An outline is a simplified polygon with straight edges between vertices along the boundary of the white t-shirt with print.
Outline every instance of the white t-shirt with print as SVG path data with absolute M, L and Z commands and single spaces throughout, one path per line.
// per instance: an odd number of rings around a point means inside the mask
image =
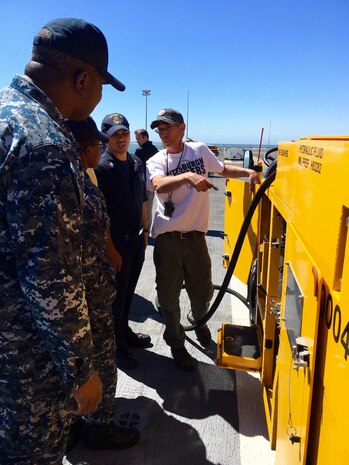
M 171 217 L 164 216 L 164 202 L 169 201 L 169 193 L 155 193 L 157 205 L 150 236 L 154 237 L 166 232 L 175 231 L 186 232 L 194 230 L 205 232 L 207 231 L 209 218 L 209 190 L 205 192 L 198 192 L 190 184 L 186 184 L 173 191 L 171 199 L 174 207 L 174 211 Z M 184 143 L 183 153 L 174 154 L 168 154 L 166 149 L 160 151 L 147 161 L 147 189 L 154 190 L 151 183 L 152 179 L 157 176 L 175 175 L 190 171 L 207 177 L 209 172 L 221 173 L 225 167 L 218 159 L 208 148 L 206 145 L 200 142 Z

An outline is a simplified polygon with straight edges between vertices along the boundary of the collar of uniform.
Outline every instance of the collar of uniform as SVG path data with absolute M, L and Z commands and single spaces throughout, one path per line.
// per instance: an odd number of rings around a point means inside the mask
M 111 161 L 114 164 L 121 160 L 119 160 L 115 157 L 114 156 L 108 148 L 105 148 L 107 149 L 103 152 L 102 157 L 104 161 L 109 162 Z M 130 156 L 129 152 L 127 152 L 127 159 L 124 161 L 129 160 L 133 161 L 132 160 Z
M 29 98 L 35 101 L 43 107 L 52 119 L 56 121 L 65 128 L 64 120 L 60 112 L 46 94 L 38 87 L 26 76 L 22 76 L 16 75 L 11 82 L 10 87 L 14 88 L 19 92 L 25 95 Z

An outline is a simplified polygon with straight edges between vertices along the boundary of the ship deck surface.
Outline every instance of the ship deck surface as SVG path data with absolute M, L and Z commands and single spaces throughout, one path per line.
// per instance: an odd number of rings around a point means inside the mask
M 208 323 L 213 336 L 213 341 L 207 350 L 200 347 L 193 332 L 187 332 L 187 349 L 200 361 L 197 370 L 189 373 L 178 370 L 170 357 L 170 352 L 162 337 L 164 328 L 161 317 L 154 306 L 156 293 L 155 286 L 155 273 L 152 259 L 153 245 L 149 244 L 145 262 L 132 304 L 131 325 L 135 331 L 150 333 L 154 347 L 147 349 L 135 349 L 134 354 L 140 362 L 135 370 L 119 371 L 116 395 L 118 403 L 115 419 L 116 423 L 136 425 L 141 433 L 141 441 L 130 449 L 94 451 L 90 450 L 81 442 L 64 461 L 65 465 L 86 461 L 93 465 L 272 465 L 274 461 L 274 452 L 270 450 L 261 396 L 261 388 L 258 375 L 220 368 L 215 365 L 216 353 L 216 334 L 222 322 L 235 322 L 239 324 L 248 324 L 248 314 L 238 300 L 226 294 L 219 308 Z M 225 179 L 214 175 L 211 179 L 220 189 L 210 192 L 211 214 L 207 240 L 211 256 L 214 284 L 220 285 L 226 272 L 222 265 Z M 184 324 L 189 310 L 189 303 L 183 290 L 181 298 L 182 317 Z M 234 289 L 243 292 L 238 283 L 234 280 Z

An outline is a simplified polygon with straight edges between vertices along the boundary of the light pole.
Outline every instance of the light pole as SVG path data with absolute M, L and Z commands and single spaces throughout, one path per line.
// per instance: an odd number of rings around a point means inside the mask
M 187 110 L 186 127 L 186 138 L 188 138 L 188 129 L 189 125 L 188 121 L 189 117 L 189 91 L 188 89 L 187 96 Z
M 142 90 L 142 95 L 146 97 L 146 102 L 145 119 L 145 128 L 147 131 L 147 97 L 150 96 L 151 92 L 151 90 L 147 89 L 146 90 Z

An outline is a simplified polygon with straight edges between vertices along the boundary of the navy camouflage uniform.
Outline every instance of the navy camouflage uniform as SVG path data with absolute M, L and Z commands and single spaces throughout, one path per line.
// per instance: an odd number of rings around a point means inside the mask
M 91 181 L 89 176 L 85 172 L 84 189 L 83 229 L 83 278 L 86 289 L 86 297 L 92 332 L 93 343 L 95 348 L 94 365 L 100 376 L 103 387 L 103 394 L 102 401 L 96 411 L 84 418 L 89 423 L 107 424 L 111 421 L 115 413 L 115 396 L 117 380 L 117 374 L 115 356 L 115 341 L 113 324 L 112 305 L 116 292 L 115 272 L 107 258 L 107 241 L 110 224 L 103 194 Z
M 1 465 L 61 464 L 70 422 L 71 392 L 89 379 L 93 371 L 93 345 L 82 277 L 82 255 L 81 232 L 83 193 L 83 173 L 77 146 L 65 125 L 62 116 L 48 97 L 27 78 L 16 76 L 9 87 L 0 91 L 0 461 Z

